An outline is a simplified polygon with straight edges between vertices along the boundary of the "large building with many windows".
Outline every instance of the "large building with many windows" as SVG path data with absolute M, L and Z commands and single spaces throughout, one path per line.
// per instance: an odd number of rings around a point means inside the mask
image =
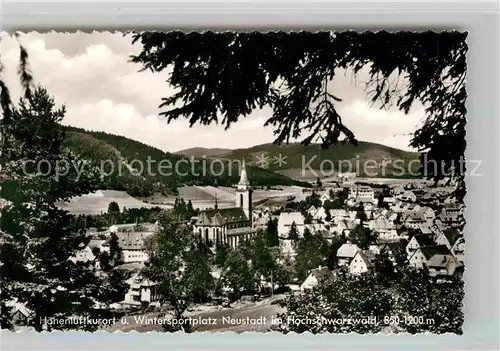
M 239 182 L 236 189 L 235 200 L 236 207 L 226 208 L 219 208 L 216 200 L 214 208 L 202 211 L 193 226 L 195 235 L 197 235 L 198 239 L 208 244 L 217 246 L 224 243 L 232 247 L 237 247 L 240 242 L 250 239 L 256 234 L 252 227 L 252 191 L 246 169 L 245 162 L 243 161 Z

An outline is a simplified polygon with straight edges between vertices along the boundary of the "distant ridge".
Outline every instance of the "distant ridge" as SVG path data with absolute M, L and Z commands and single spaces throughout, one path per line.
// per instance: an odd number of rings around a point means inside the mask
M 360 141 L 357 146 L 339 143 L 323 150 L 319 144 L 313 144 L 306 146 L 299 143 L 294 143 L 278 145 L 270 143 L 258 145 L 251 147 L 232 150 L 225 153 L 216 154 L 216 158 L 231 160 L 244 159 L 251 165 L 263 166 L 262 160 L 267 159 L 267 169 L 283 174 L 295 179 L 308 179 L 312 177 L 303 174 L 305 168 L 329 170 L 333 165 L 337 172 L 357 172 L 359 176 L 374 177 L 385 177 L 408 178 L 416 176 L 419 170 L 419 154 L 415 152 L 410 152 L 371 142 Z M 193 148 L 176 152 L 187 155 L 192 150 L 199 152 L 206 150 L 222 150 L 218 149 Z M 402 171 L 394 166 L 398 164 L 403 167 Z M 385 163 L 383 175 L 381 168 L 382 163 Z M 352 170 L 359 165 L 359 170 Z M 206 157 L 214 157 L 207 153 Z M 279 162 L 279 157 L 284 162 Z M 398 159 L 398 163 L 393 163 Z
M 120 166 L 123 173 L 113 172 L 101 185 L 101 189 L 127 191 L 131 196 L 146 197 L 158 192 L 165 194 L 177 194 L 177 188 L 182 185 L 219 186 L 231 186 L 237 183 L 239 179 L 239 171 L 238 166 L 234 164 L 230 167 L 228 161 L 224 161 L 222 172 L 220 163 L 210 168 L 211 160 L 207 160 L 204 168 L 203 162 L 188 163 L 190 159 L 182 155 L 173 154 L 125 137 L 103 132 L 89 131 L 79 128 L 65 126 L 66 137 L 63 145 L 98 167 L 105 160 L 110 160 L 117 170 Z M 253 186 L 299 185 L 304 186 L 311 186 L 308 184 L 268 170 L 250 166 L 246 168 Z M 157 166 L 161 163 L 173 165 L 170 169 L 159 171 Z M 148 172 L 148 159 L 152 162 L 152 172 Z M 143 164 L 144 168 L 141 174 L 137 163 Z

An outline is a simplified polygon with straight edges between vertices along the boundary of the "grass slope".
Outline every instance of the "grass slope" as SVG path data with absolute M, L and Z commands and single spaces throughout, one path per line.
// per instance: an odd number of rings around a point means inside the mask
M 192 148 L 181 150 L 172 153 L 178 155 L 183 155 L 189 157 L 197 157 L 202 158 L 203 156 L 208 157 L 220 156 L 221 155 L 226 154 L 232 151 L 231 149 L 217 148 L 210 148 L 196 147 Z

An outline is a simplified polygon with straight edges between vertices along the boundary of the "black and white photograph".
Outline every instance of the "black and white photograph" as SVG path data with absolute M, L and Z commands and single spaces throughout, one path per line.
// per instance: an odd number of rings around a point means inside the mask
M 402 333 L 463 334 L 466 260 L 465 177 L 481 176 L 481 160 L 466 159 L 467 32 L 463 31 L 336 31 L 110 32 L 1 32 L 0 246 L 1 329 L 15 331 L 157 332 L 162 333 L 241 332 L 398 334 Z

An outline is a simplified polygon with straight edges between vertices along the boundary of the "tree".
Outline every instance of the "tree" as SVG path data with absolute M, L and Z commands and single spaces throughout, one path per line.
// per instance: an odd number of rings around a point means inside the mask
M 196 303 L 203 303 L 208 301 L 215 287 L 214 279 L 211 273 L 212 253 L 204 243 L 196 243 L 188 255 L 186 261 L 186 268 L 184 272 L 189 299 Z
M 326 262 L 329 255 L 329 245 L 326 239 L 322 236 L 318 234 L 316 235 L 311 234 L 309 230 L 305 229 L 303 238 L 298 242 L 297 253 L 295 260 L 295 269 L 298 279 L 301 281 L 305 280 L 310 270 L 317 268 L 321 265 L 323 266 L 327 266 Z
M 109 214 L 113 214 L 120 213 L 120 209 L 119 204 L 115 201 L 113 201 L 109 203 L 108 208 L 108 212 Z
M 329 83 L 339 71 L 351 70 L 357 75 L 368 71 L 366 90 L 369 100 L 382 106 L 394 105 L 407 114 L 416 100 L 426 105 L 426 114 L 422 126 L 414 132 L 410 145 L 422 151 L 422 170 L 430 179 L 439 180 L 452 172 L 459 179 L 458 196 L 463 199 L 464 193 L 465 111 L 465 78 L 466 72 L 467 32 L 363 32 L 345 31 L 340 32 L 260 33 L 218 33 L 146 32 L 134 33 L 131 41 L 142 44 L 142 51 L 130 59 L 155 72 L 171 69 L 170 84 L 177 88 L 177 93 L 163 99 L 161 114 L 167 117 L 169 122 L 182 116 L 190 120 L 191 125 L 221 123 L 227 128 L 256 109 L 268 105 L 273 108 L 273 115 L 264 123 L 275 128 L 276 143 L 287 142 L 292 138 L 303 137 L 302 143 L 308 146 L 315 138 L 321 140 L 323 148 L 335 144 L 340 137 L 356 145 L 357 141 L 354 135 L 346 126 L 336 108 L 340 92 L 331 92 Z
M 65 135 L 60 124 L 66 112 L 64 106 L 57 110 L 54 100 L 43 87 L 38 86 L 34 90 L 26 89 L 25 95 L 16 107 L 2 105 L 3 114 L 1 147 L 2 167 L 0 177 L 0 197 L 7 205 L 1 207 L 0 231 L 2 235 L 1 245 L 2 259 L 0 288 L 2 296 L 2 327 L 9 328 L 13 325 L 4 302 L 16 300 L 34 313 L 30 323 L 37 331 L 48 329 L 96 329 L 93 325 L 73 324 L 45 325 L 44 319 L 53 317 L 64 318 L 81 316 L 98 318 L 112 315 L 110 311 L 97 308 L 101 304 L 110 304 L 104 282 L 97 273 L 93 262 L 79 262 L 73 259 L 77 251 L 84 247 L 88 241 L 85 230 L 74 226 L 74 218 L 67 212 L 56 207 L 54 203 L 94 191 L 100 177 L 99 171 L 61 146 Z M 75 165 L 86 170 L 81 174 L 76 174 Z
M 302 214 L 304 218 L 304 224 L 312 224 L 313 220 L 313 218 L 312 214 L 308 211 L 303 209 Z
M 378 197 L 378 207 L 381 208 L 389 209 L 389 205 L 388 203 L 384 201 L 384 194 L 381 192 Z
M 214 262 L 218 267 L 223 267 L 225 263 L 231 249 L 229 245 L 225 243 L 219 243 L 216 247 Z
M 340 274 L 336 276 L 322 280 L 310 291 L 298 295 L 290 294 L 283 302 L 286 312 L 277 315 L 282 322 L 272 328 L 283 333 L 292 332 L 300 333 L 304 332 L 319 333 L 345 333 L 354 332 L 359 333 L 380 332 L 384 327 L 384 323 L 335 323 L 335 320 L 348 320 L 361 319 L 369 317 L 382 321 L 385 316 L 391 315 L 393 304 L 393 299 L 390 293 L 384 288 L 376 283 L 373 277 L 369 275 L 353 276 L 345 274 Z
M 190 217 L 191 217 L 195 215 L 196 215 L 196 210 L 194 208 L 191 200 L 188 200 L 187 207 L 187 212 L 189 216 Z
M 328 195 L 330 200 L 335 198 L 335 191 L 334 193 L 333 189 L 331 189 L 328 191 Z
M 327 222 L 331 222 L 332 220 L 332 216 L 330 210 L 326 210 L 325 208 L 326 215 L 325 213 L 325 221 Z
M 356 209 L 356 217 L 360 220 L 360 224 L 363 225 L 363 223 L 367 220 L 367 216 L 363 206 L 363 204 L 359 204 L 359 205 Z
M 110 263 L 113 267 L 118 264 L 122 262 L 122 250 L 119 244 L 117 234 L 114 232 L 110 234 L 109 247 L 109 257 Z
M 157 283 L 158 292 L 160 297 L 160 302 L 169 302 L 172 306 L 174 310 L 174 318 L 178 320 L 184 320 L 183 314 L 188 307 L 192 298 L 192 294 L 193 290 L 184 268 L 190 259 L 190 250 L 194 244 L 194 238 L 189 227 L 179 222 L 176 214 L 170 211 L 160 219 L 160 230 L 153 234 L 145 243 L 149 258 L 148 264 L 144 269 L 143 274 L 151 280 Z M 187 332 L 191 331 L 191 326 L 187 324 L 182 324 L 169 331 L 176 331 L 178 327 Z
M 277 264 L 272 255 L 266 244 L 265 238 L 261 235 L 257 235 L 254 239 L 252 247 L 253 249 L 253 253 L 252 268 L 260 287 L 261 278 L 264 278 L 265 282 L 269 281 L 271 276 L 276 269 L 277 268 Z
M 297 226 L 295 222 L 292 222 L 288 235 L 288 239 L 292 240 L 291 241 L 294 246 L 298 243 L 299 239 L 299 234 Z
M 265 240 L 267 245 L 271 247 L 280 245 L 279 244 L 278 229 L 278 223 L 277 219 L 274 219 L 270 217 L 268 221 L 267 226 L 265 232 Z
M 319 189 L 321 189 L 323 185 L 319 177 L 317 177 L 316 183 L 316 187 Z
M 344 237 L 335 236 L 332 240 L 330 247 L 330 251 L 327 262 L 328 267 L 333 270 L 337 267 L 338 263 L 337 252 L 340 248 L 341 246 L 347 242 L 347 239 Z
M 405 331 L 412 333 L 418 333 L 428 331 L 434 333 L 453 333 L 462 334 L 462 328 L 464 317 L 463 311 L 464 283 L 461 279 L 454 277 L 447 278 L 442 282 L 433 281 L 425 270 L 418 270 L 407 268 L 402 271 L 402 275 L 396 287 L 396 293 L 400 296 L 395 307 L 398 316 L 400 316 L 401 323 L 400 327 Z M 419 318 L 416 322 L 412 317 L 416 316 Z M 403 316 L 411 317 L 406 319 Z
M 383 284 L 389 284 L 395 277 L 395 271 L 394 266 L 389 257 L 387 250 L 383 250 L 382 252 L 376 255 L 374 263 L 374 269 L 377 280 Z
M 310 195 L 306 197 L 305 202 L 306 209 L 307 209 L 311 206 L 315 206 L 317 208 L 322 206 L 322 203 L 319 194 L 314 191 Z
M 375 243 L 377 238 L 375 234 L 374 234 L 372 230 L 362 225 L 358 225 L 350 232 L 350 237 L 353 243 L 357 245 L 360 249 L 364 250 L 368 249 L 370 245 Z
M 253 291 L 253 280 L 251 272 L 247 262 L 239 250 L 232 250 L 229 254 L 223 269 L 222 271 L 221 280 L 224 285 L 232 289 L 234 297 L 238 299 L 243 291 Z

